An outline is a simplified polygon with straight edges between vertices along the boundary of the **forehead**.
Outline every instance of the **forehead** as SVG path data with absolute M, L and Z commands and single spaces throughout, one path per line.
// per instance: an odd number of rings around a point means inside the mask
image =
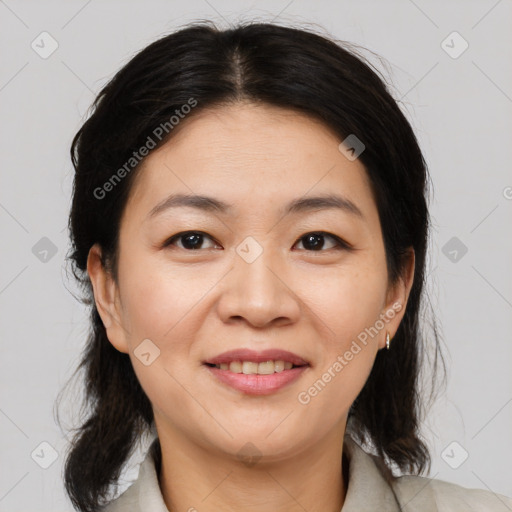
M 137 172 L 137 177 L 133 184 L 128 208 L 146 216 L 171 193 L 212 196 L 234 206 L 233 214 L 252 212 L 258 215 L 301 197 L 331 194 L 339 194 L 353 202 L 369 220 L 376 212 L 370 185 L 364 166 L 358 159 L 350 161 L 339 150 L 340 138 L 322 122 L 297 112 L 266 105 L 238 104 L 203 111 L 184 121 L 168 142 L 148 155 Z

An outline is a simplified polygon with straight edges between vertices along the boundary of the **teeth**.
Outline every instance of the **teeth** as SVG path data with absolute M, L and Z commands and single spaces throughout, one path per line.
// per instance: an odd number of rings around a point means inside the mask
M 273 374 L 275 370 L 275 365 L 274 361 L 269 361 L 265 362 L 262 362 L 257 365 L 257 373 L 266 375 L 267 374 Z
M 276 372 L 280 372 L 284 370 L 285 366 L 285 365 L 284 361 L 275 361 L 274 364 L 274 371 Z
M 258 364 L 252 362 L 246 361 L 245 360 L 242 364 L 242 372 L 245 374 L 254 374 L 258 373 Z
M 234 373 L 242 373 L 242 363 L 238 361 L 237 361 L 229 364 L 229 370 Z
M 271 360 L 259 363 L 248 361 L 236 361 L 229 363 L 225 363 L 217 364 L 216 367 L 222 370 L 228 370 L 234 373 L 255 374 L 267 375 L 280 372 L 291 369 L 294 365 L 290 362 L 287 362 L 280 360 L 275 361 Z

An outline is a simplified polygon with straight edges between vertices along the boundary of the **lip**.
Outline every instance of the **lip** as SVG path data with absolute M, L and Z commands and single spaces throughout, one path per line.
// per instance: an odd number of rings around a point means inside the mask
M 302 367 L 308 365 L 309 363 L 296 354 L 288 351 L 277 349 L 269 349 L 261 351 L 256 351 L 249 349 L 242 349 L 242 348 L 225 352 L 215 357 L 203 361 L 203 364 L 211 364 L 215 365 L 223 363 L 230 363 L 234 361 L 249 361 L 257 363 L 264 362 L 271 360 L 281 360 L 287 362 L 291 362 L 293 365 Z
M 252 374 L 234 373 L 228 370 L 222 370 L 214 366 L 210 366 L 204 365 L 213 375 L 217 379 L 224 384 L 244 393 L 252 395 L 268 395 L 275 392 L 297 380 L 309 367 L 308 365 L 295 367 L 291 369 L 268 375 Z

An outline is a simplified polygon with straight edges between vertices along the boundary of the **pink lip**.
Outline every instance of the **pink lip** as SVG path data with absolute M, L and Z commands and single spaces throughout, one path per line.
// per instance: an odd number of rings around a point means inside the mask
M 268 375 L 234 373 L 228 370 L 222 370 L 218 368 L 207 366 L 208 370 L 218 379 L 222 382 L 238 390 L 247 394 L 258 395 L 268 395 L 278 390 L 299 378 L 302 374 L 309 366 L 306 365 L 297 367 Z
M 301 366 L 308 365 L 308 362 L 304 360 L 296 354 L 287 351 L 276 349 L 270 349 L 258 352 L 250 349 L 237 349 L 225 352 L 213 358 L 204 361 L 204 363 L 213 364 L 230 363 L 234 361 L 249 361 L 257 363 L 264 362 L 271 360 L 281 360 L 286 362 L 290 362 L 296 366 Z

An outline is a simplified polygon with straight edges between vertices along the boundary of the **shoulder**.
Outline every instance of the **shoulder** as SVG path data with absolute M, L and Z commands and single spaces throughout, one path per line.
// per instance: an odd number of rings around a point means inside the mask
M 161 493 L 156 469 L 151 447 L 139 467 L 138 476 L 124 492 L 100 509 L 100 512 L 168 512 Z
M 356 512 L 362 510 L 378 510 L 385 512 L 512 512 L 512 499 L 488 490 L 466 488 L 459 485 L 428 477 L 412 475 L 394 476 L 389 468 L 380 457 L 366 451 L 346 433 L 344 448 L 349 460 L 349 478 L 346 501 L 343 511 Z
M 100 512 L 124 512 L 139 510 L 138 505 L 138 497 L 139 485 L 137 481 L 130 485 L 124 492 L 115 499 L 111 501 L 106 505 L 100 509 Z
M 407 475 L 396 478 L 391 485 L 400 503 L 402 512 L 422 511 L 457 512 L 461 511 L 468 512 L 512 512 L 512 499 L 508 497 L 486 490 L 466 488 L 462 486 L 448 482 L 420 476 Z

